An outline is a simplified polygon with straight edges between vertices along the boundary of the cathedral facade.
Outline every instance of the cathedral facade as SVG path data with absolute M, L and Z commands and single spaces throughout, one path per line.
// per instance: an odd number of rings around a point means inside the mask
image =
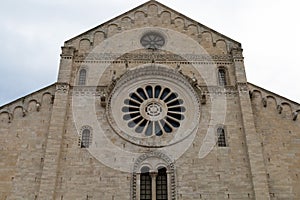
M 156 1 L 151 0 L 135 8 L 65 42 L 62 48 L 57 82 L 47 87 L 0 107 L 0 192 L 0 200 L 55 200 L 88 200 L 92 199 L 105 200 L 143 200 L 256 199 L 260 200 L 273 199 L 300 199 L 300 126 L 298 114 L 300 110 L 299 104 L 248 82 L 246 78 L 242 48 L 240 43 L 211 29 Z

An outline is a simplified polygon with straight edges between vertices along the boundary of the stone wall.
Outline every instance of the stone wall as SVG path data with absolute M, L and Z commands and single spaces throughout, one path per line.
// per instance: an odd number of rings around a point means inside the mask
M 49 126 L 49 123 L 52 111 L 53 96 L 55 88 L 55 86 L 50 86 L 46 88 L 31 94 L 21 99 L 15 101 L 0 108 L 0 133 L 1 137 L 0 146 L 1 151 L 0 158 L 0 199 L 34 199 L 38 195 L 41 175 L 42 173 L 44 162 L 44 157 Z
M 257 133 L 261 138 L 261 145 L 263 148 L 264 157 L 271 199 L 295 199 L 299 198 L 299 177 L 298 179 L 299 171 L 299 149 L 300 125 L 299 120 L 297 117 L 297 111 L 300 107 L 300 105 L 296 103 L 253 85 L 250 84 L 252 101 L 252 105 L 255 117 L 255 122 Z
M 61 56 L 60 69 L 57 83 L 4 106 L 0 107 L 0 133 L 3 138 L 0 142 L 0 200 L 9 199 L 90 199 L 113 200 L 138 199 L 138 173 L 142 164 L 167 165 L 169 179 L 169 195 L 171 200 L 214 199 L 295 199 L 300 198 L 299 177 L 299 159 L 300 127 L 298 120 L 299 104 L 291 101 L 248 83 L 246 79 L 241 44 L 155 1 L 150 1 L 82 34 L 65 42 Z M 192 89 L 187 92 L 195 96 L 194 108 L 188 107 L 186 112 L 193 112 L 199 107 L 199 118 L 191 135 L 185 138 L 189 144 L 176 149 L 172 147 L 184 143 L 184 139 L 166 148 L 161 147 L 151 148 L 145 143 L 138 145 L 127 138 L 121 137 L 110 120 L 109 111 L 120 105 L 111 105 L 110 98 L 118 81 L 123 80 L 130 70 L 138 70 L 144 67 L 168 70 Z M 166 47 L 158 50 L 143 48 L 140 43 L 140 37 L 150 29 L 166 35 Z M 80 141 L 83 127 L 89 127 L 92 139 L 90 148 L 81 148 Z M 110 145 L 97 152 L 101 139 L 105 139 L 117 149 L 123 152 L 135 152 L 141 156 L 129 156 L 113 152 Z M 217 129 L 220 125 L 225 130 L 227 147 L 217 146 Z M 223 86 L 218 83 L 218 68 L 226 70 L 227 85 Z M 79 73 L 82 69 L 86 70 L 86 85 L 79 85 Z M 184 151 L 177 157 L 172 151 Z

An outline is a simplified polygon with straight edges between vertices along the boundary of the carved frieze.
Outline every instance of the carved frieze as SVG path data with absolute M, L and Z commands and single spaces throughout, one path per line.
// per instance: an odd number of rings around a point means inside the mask
M 104 96 L 102 95 L 107 96 L 114 87 L 115 84 L 114 84 L 107 86 L 76 86 L 72 87 L 71 94 L 75 96 Z M 238 94 L 238 89 L 234 86 L 227 86 L 223 87 L 217 86 L 201 86 L 197 85 L 196 88 L 194 88 L 198 95 L 219 95 L 234 96 Z
M 106 94 L 107 86 L 74 86 L 71 91 L 71 95 L 76 96 L 103 96 L 103 94 Z
M 137 61 L 135 60 L 143 61 L 143 60 L 147 61 L 151 60 L 160 61 L 184 61 L 188 62 L 205 61 L 209 62 L 216 61 L 231 61 L 232 56 L 228 55 L 218 55 L 196 54 L 186 54 L 178 55 L 174 54 L 156 53 L 150 52 L 152 53 L 128 53 L 124 54 L 112 53 L 92 53 L 80 54 L 74 59 L 78 62 L 79 61 L 103 61 L 128 60 L 132 60 Z
M 65 83 L 57 83 L 56 85 L 56 89 L 57 93 L 63 93 L 61 94 L 65 93 L 68 93 L 69 89 L 69 84 Z
M 246 83 L 237 83 L 237 90 L 238 88 L 239 92 L 248 93 L 249 92 L 248 88 L 248 84 Z
M 221 95 L 232 96 L 236 96 L 238 93 L 238 91 L 236 87 L 234 86 L 226 86 L 222 87 L 218 86 L 199 86 L 201 89 L 203 95 Z

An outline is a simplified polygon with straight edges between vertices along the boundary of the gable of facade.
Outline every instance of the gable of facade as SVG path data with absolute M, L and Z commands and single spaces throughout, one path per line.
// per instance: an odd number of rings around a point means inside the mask
M 111 200 L 136 199 L 140 200 L 155 199 L 159 200 L 170 199 L 258 199 L 299 198 L 297 165 L 299 161 L 298 154 L 300 127 L 297 121 L 299 105 L 247 82 L 244 66 L 241 44 L 155 1 L 151 0 L 109 21 L 65 42 L 62 50 L 58 80 L 56 84 L 11 103 L 0 108 L 1 126 L 1 133 L 6 140 L 2 142 L 0 181 L 0 199 L 98 199 Z

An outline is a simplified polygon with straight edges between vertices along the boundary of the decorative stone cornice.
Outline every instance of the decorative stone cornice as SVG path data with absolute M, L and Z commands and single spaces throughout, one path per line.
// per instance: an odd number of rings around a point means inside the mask
M 234 59 L 243 59 L 243 53 L 242 55 L 243 49 L 241 48 L 234 48 L 232 49 L 231 50 L 231 54 Z
M 298 115 L 299 112 L 300 114 L 300 105 L 297 103 L 283 97 L 271 92 L 259 87 L 254 85 L 250 83 L 248 83 L 249 88 L 249 92 L 251 100 L 254 101 L 258 102 L 265 108 L 269 107 L 269 102 L 271 98 L 274 103 L 275 103 L 276 107 L 274 107 L 280 116 L 283 112 L 284 112 L 285 112 L 284 117 L 290 116 L 291 120 L 297 121 Z M 285 111 L 284 111 L 284 107 L 285 107 Z
M 210 95 L 220 95 L 233 96 L 237 95 L 238 91 L 236 87 L 234 86 L 198 86 L 200 87 L 202 92 L 201 94 Z
M 56 87 L 55 89 L 55 84 L 54 84 L 47 87 L 28 95 L 21 98 L 1 107 L 0 108 L 0 114 L 3 118 L 2 122 L 5 122 L 10 123 L 19 118 L 20 117 L 25 117 L 29 116 L 32 112 L 39 112 L 42 107 L 44 107 L 48 106 L 52 107 L 52 98 L 53 100 Z M 15 113 L 16 109 L 19 109 L 18 114 Z
M 248 85 L 247 83 L 237 83 L 237 87 L 238 91 L 244 93 L 248 93 L 249 92 Z
M 70 46 L 65 46 L 63 47 L 62 48 L 61 58 L 63 59 L 72 59 L 76 51 L 76 49 L 74 47 Z
M 106 93 L 107 87 L 109 86 L 73 86 L 71 89 L 71 94 L 74 96 L 100 96 L 104 93 Z
M 71 87 L 71 94 L 74 96 L 105 96 L 109 95 L 112 90 L 114 87 L 116 82 L 114 80 L 110 85 L 106 86 L 75 86 Z M 203 95 L 220 95 L 233 96 L 237 95 L 239 90 L 238 90 L 236 86 L 202 86 L 198 85 L 193 88 L 200 98 Z
M 69 92 L 69 84 L 67 83 L 57 83 L 56 86 L 56 92 L 59 93 L 64 94 Z
M 185 54 L 179 55 L 167 53 L 162 54 L 161 52 L 155 53 L 157 52 L 152 52 L 150 53 L 128 53 L 124 54 L 112 53 L 91 53 L 79 54 L 76 58 L 76 62 L 83 61 L 108 61 L 119 62 L 123 60 L 144 61 L 155 60 L 156 62 L 167 61 L 173 61 L 180 62 L 178 61 L 187 62 L 198 62 L 202 61 L 207 62 L 224 61 L 228 61 L 232 60 L 232 59 L 231 55 L 218 55 L 196 54 Z

